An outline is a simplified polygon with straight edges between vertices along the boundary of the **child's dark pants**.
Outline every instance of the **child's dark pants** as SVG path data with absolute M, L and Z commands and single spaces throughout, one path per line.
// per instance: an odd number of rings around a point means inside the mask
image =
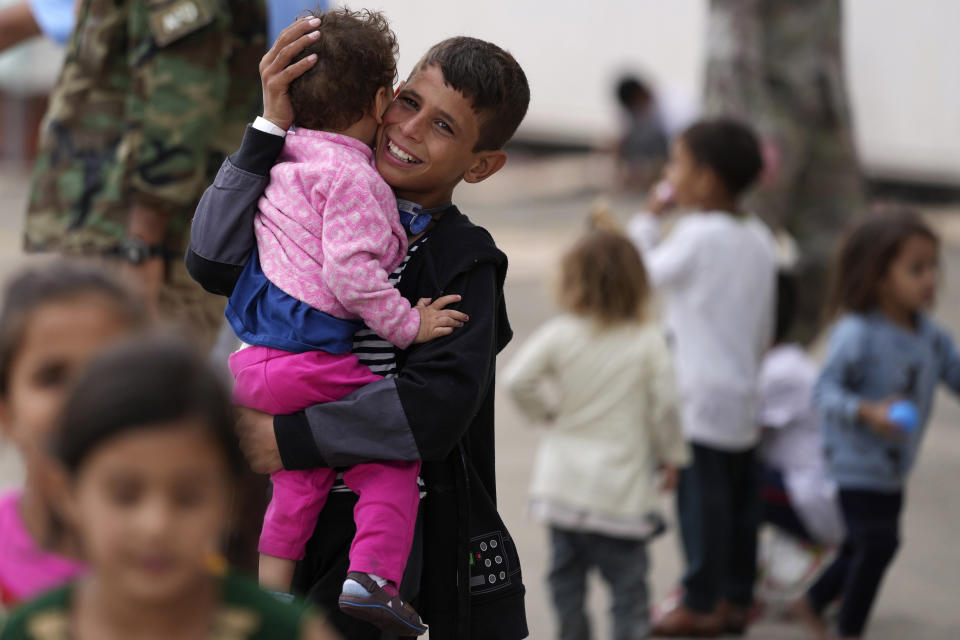
M 691 442 L 692 464 L 681 472 L 677 495 L 681 532 L 687 567 L 683 580 L 685 605 L 696 613 L 711 614 L 721 599 L 742 607 L 751 606 L 756 567 L 757 531 L 760 519 L 759 476 L 754 449 L 741 452 L 728 452 Z
M 772 525 L 802 542 L 809 544 L 819 543 L 809 532 L 793 505 L 786 487 L 783 474 L 780 470 L 770 467 L 766 467 L 762 469 L 761 494 L 761 508 L 762 522 Z
M 886 570 L 893 558 L 899 545 L 899 521 L 904 494 L 840 489 L 839 499 L 846 526 L 847 536 L 836 559 L 809 591 L 807 597 L 814 610 L 821 613 L 826 606 L 838 597 L 843 597 L 837 624 L 840 637 L 861 637 Z
M 649 631 L 647 577 L 648 561 L 645 541 L 616 538 L 598 534 L 572 531 L 551 527 L 552 564 L 548 578 L 559 627 L 557 637 L 561 640 L 588 640 L 592 637 L 585 609 L 586 579 L 588 571 L 595 566 L 610 587 L 612 596 L 613 631 L 611 637 L 615 640 L 640 640 L 648 637 Z

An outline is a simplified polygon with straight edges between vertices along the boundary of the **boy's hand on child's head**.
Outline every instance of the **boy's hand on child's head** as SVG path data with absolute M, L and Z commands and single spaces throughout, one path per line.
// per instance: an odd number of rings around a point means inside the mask
M 290 83 L 314 65 L 317 59 L 314 53 L 293 64 L 289 62 L 320 36 L 319 32 L 314 29 L 321 23 L 319 18 L 299 19 L 281 32 L 273 46 L 261 59 L 259 67 L 262 85 L 264 108 L 263 117 L 284 130 L 293 125 L 294 114 L 288 93 Z
M 446 295 L 432 302 L 427 298 L 420 299 L 415 307 L 420 315 L 420 328 L 414 344 L 420 344 L 452 333 L 455 328 L 462 327 L 469 319 L 467 315 L 459 311 L 451 309 L 445 309 L 446 306 L 461 301 L 461 295 Z
M 678 469 L 672 465 L 663 465 L 661 472 L 661 490 L 664 492 L 671 492 L 675 490 L 677 486 L 679 477 Z
M 858 418 L 866 424 L 873 432 L 882 437 L 893 440 L 903 440 L 906 436 L 902 426 L 890 419 L 889 414 L 890 408 L 898 399 L 894 398 L 877 402 L 861 401 L 857 414 Z

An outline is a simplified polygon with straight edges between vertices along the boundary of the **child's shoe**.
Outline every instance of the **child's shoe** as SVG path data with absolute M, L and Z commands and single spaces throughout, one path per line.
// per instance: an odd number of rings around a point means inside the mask
M 366 573 L 356 572 L 348 572 L 342 593 L 339 598 L 339 608 L 346 614 L 370 623 L 386 632 L 400 636 L 420 635 L 426 632 L 427 628 L 414 608 L 402 599 L 394 586 L 388 583 L 381 586 Z

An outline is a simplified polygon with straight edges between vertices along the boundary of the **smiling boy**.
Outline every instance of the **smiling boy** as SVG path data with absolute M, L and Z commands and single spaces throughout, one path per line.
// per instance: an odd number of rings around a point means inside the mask
M 454 188 L 461 182 L 477 183 L 496 173 L 507 161 L 503 148 L 525 115 L 530 93 L 523 71 L 510 54 L 490 43 L 464 36 L 439 42 L 421 59 L 384 114 L 375 149 L 375 165 L 400 200 L 401 214 L 414 217 L 407 261 L 394 274 L 400 292 L 411 301 L 460 293 L 463 301 L 456 305 L 470 320 L 451 335 L 396 353 L 398 374 L 370 384 L 339 402 L 323 404 L 291 416 L 261 417 L 248 413 L 241 437 L 255 471 L 347 466 L 371 460 L 421 460 L 425 492 L 420 511 L 420 542 L 415 544 L 405 581 L 434 638 L 513 640 L 527 636 L 519 560 L 514 543 L 496 511 L 493 414 L 495 357 L 512 337 L 502 294 L 507 262 L 487 231 L 475 225 L 451 203 Z M 308 20 L 287 29 L 261 63 L 266 113 L 248 131 L 240 150 L 226 161 L 197 209 L 187 261 L 191 274 L 209 290 L 228 296 L 253 247 L 252 219 L 271 166 L 280 151 L 291 116 L 285 93 L 288 83 L 313 64 L 309 56 L 288 64 L 311 40 Z M 353 494 L 333 493 L 294 580 L 299 591 L 333 611 L 346 568 L 347 551 L 353 534 Z M 353 349 L 364 363 L 375 363 L 393 349 L 371 336 L 358 335 Z M 379 635 L 370 627 L 333 614 L 333 621 L 348 638 L 375 638 Z

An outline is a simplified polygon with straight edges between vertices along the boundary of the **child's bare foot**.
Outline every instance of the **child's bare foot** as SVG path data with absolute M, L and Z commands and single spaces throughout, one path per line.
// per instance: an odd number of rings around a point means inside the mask
M 805 628 L 809 631 L 814 640 L 835 640 L 829 632 L 826 624 L 822 618 L 816 612 L 810 604 L 806 596 L 802 596 L 789 606 L 789 610 L 796 620 Z

